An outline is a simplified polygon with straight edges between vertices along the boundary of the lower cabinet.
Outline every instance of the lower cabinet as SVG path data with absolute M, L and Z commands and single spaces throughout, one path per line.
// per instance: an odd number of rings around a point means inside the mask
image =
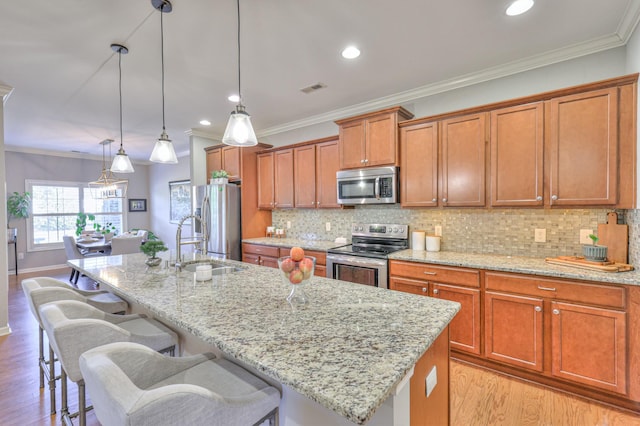
M 277 258 L 289 255 L 291 247 L 272 246 L 260 244 L 246 243 L 242 243 L 242 258 L 244 262 L 275 268 L 278 268 Z M 314 276 L 326 277 L 326 252 L 310 250 L 305 250 L 305 255 L 317 258 Z

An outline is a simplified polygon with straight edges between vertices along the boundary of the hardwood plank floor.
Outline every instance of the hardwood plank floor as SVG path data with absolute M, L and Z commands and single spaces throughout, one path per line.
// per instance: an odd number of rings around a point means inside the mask
M 451 426 L 458 426 L 542 426 L 640 426 L 640 417 L 522 381 L 497 374 L 464 363 L 451 361 Z M 37 324 L 30 311 L 20 285 L 21 280 L 33 276 L 50 276 L 68 281 L 70 270 L 64 269 L 45 273 L 13 275 L 9 276 L 9 311 L 12 334 L 0 337 L 0 425 L 60 425 L 59 415 L 49 416 L 49 393 L 47 388 L 40 390 L 38 386 L 37 344 Z M 76 384 L 69 382 L 69 405 L 73 412 L 77 407 Z M 77 286 L 86 289 L 95 289 L 95 283 L 86 277 L 81 277 Z M 100 425 L 93 412 L 88 412 L 87 426 Z M 58 414 L 60 403 L 60 388 L 58 383 L 57 396 Z M 311 419 L 307 426 L 329 426 L 315 424 Z

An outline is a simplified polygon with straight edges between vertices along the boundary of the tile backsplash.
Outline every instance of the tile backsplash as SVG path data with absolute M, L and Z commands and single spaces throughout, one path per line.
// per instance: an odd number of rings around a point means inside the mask
M 442 226 L 442 250 L 477 253 L 537 257 L 549 257 L 581 254 L 579 235 L 580 229 L 590 229 L 597 234 L 597 224 L 606 222 L 606 215 L 611 209 L 403 209 L 398 205 L 386 206 L 357 206 L 352 209 L 303 209 L 277 210 L 273 212 L 273 226 L 286 229 L 287 222 L 291 222 L 291 228 L 287 229 L 287 237 L 320 240 L 333 240 L 337 237 L 350 237 L 350 227 L 353 222 L 410 224 L 409 230 L 423 230 L 432 235 L 436 225 Z M 640 210 L 616 210 L 629 226 L 630 264 L 638 264 L 640 253 Z M 534 242 L 534 229 L 546 229 L 546 243 Z M 326 223 L 330 223 L 331 231 L 326 231 Z

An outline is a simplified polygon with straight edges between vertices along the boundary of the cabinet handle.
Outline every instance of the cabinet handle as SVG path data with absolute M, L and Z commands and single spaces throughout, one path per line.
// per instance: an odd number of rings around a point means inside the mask
M 437 198 L 433 198 L 432 201 L 433 202 L 435 202 L 433 203 L 437 202 Z
M 422 272 L 426 275 L 437 275 L 437 272 L 426 271 Z
M 536 199 L 536 201 L 542 201 L 542 196 L 537 196 Z
M 556 195 L 552 195 L 551 198 L 551 200 L 556 201 L 558 198 L 558 196 Z
M 362 163 L 360 164 L 364 164 L 365 162 L 365 161 L 363 158 L 360 162 Z
M 443 198 L 442 201 L 442 202 L 446 203 L 447 202 L 447 198 Z
M 554 288 L 538 286 L 537 288 L 540 290 L 547 291 L 556 291 L 556 288 Z
M 365 159 L 364 162 L 365 164 L 368 163 L 368 159 Z
M 320 205 L 320 201 L 317 201 L 316 204 L 318 207 Z
M 439 294 L 439 290 L 438 289 L 434 289 L 433 292 L 435 295 Z M 423 288 L 423 292 L 424 291 L 427 289 Z
M 535 309 L 536 312 L 541 312 L 542 310 L 543 309 L 539 306 L 536 306 Z
M 560 311 L 557 309 L 553 309 L 553 314 L 558 315 L 560 314 Z

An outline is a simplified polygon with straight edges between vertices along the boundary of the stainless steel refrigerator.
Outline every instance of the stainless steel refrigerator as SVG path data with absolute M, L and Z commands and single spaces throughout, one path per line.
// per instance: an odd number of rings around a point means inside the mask
M 240 187 L 233 184 L 213 184 L 194 187 L 193 206 L 194 215 L 201 217 L 206 224 L 206 229 L 208 233 L 208 253 L 216 255 L 223 255 L 226 259 L 241 260 L 241 232 Z M 193 227 L 195 236 L 202 236 L 203 228 L 198 221 L 194 220 Z

